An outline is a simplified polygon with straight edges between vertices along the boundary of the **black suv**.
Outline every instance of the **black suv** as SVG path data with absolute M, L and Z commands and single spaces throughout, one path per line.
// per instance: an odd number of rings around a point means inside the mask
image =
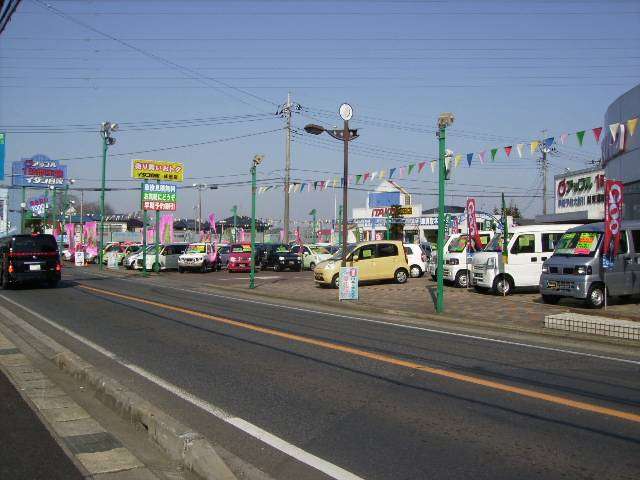
M 286 253 L 290 250 L 287 245 L 281 244 L 265 244 L 260 254 L 256 256 L 256 264 L 260 265 L 260 270 L 272 269 L 270 268 L 276 269 L 278 262 L 278 258 L 281 254 Z
M 61 278 L 61 264 L 56 240 L 53 235 L 37 234 L 30 235 L 16 235 L 0 238 L 0 256 L 1 260 L 0 285 L 6 290 L 11 284 L 34 281 L 45 282 L 51 287 L 56 287 Z

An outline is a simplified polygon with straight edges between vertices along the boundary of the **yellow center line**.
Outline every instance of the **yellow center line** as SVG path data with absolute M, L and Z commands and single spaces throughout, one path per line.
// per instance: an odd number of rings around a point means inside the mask
M 505 384 L 477 377 L 439 368 L 435 368 L 386 355 L 290 333 L 283 332 L 272 328 L 258 326 L 205 313 L 183 307 L 179 307 L 141 298 L 87 286 L 80 283 L 79 288 L 105 295 L 140 303 L 213 321 L 252 331 L 345 353 L 397 366 L 403 367 L 459 381 L 548 402 L 579 410 L 610 416 L 634 422 L 640 423 L 640 415 L 558 396 L 537 391 Z

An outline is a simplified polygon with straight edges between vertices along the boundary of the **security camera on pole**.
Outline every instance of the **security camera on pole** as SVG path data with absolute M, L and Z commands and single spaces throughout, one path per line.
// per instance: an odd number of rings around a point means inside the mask
M 445 237 L 445 180 L 447 176 L 446 160 L 445 135 L 446 128 L 452 125 L 454 121 L 454 114 L 446 112 L 440 115 L 438 119 L 439 157 L 439 197 L 438 220 L 437 259 L 437 293 L 436 310 L 439 314 L 444 311 L 443 286 L 444 249 Z

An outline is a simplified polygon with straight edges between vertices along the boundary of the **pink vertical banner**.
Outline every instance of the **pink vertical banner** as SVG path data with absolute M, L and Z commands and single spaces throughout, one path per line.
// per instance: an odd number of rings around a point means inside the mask
M 165 214 L 160 217 L 160 226 L 159 224 L 160 232 L 160 243 L 165 244 L 171 243 L 174 241 L 173 220 L 173 214 Z
M 153 244 L 155 241 L 155 228 L 151 227 L 152 228 L 147 228 L 147 244 Z
M 97 222 L 95 221 L 85 223 L 84 231 L 83 235 L 85 244 L 85 252 L 90 255 L 96 256 L 98 253 L 98 241 Z
M 213 240 L 213 261 L 217 260 L 218 250 L 217 228 L 216 225 L 215 216 L 212 212 L 209 216 L 210 227 L 211 237 Z
M 72 223 L 70 223 L 65 225 L 65 231 L 67 239 L 68 245 L 69 250 L 72 254 L 75 253 L 75 225 Z
M 240 243 L 244 243 L 245 241 L 245 232 L 244 228 L 240 228 L 240 240 L 239 238 Z
M 284 229 L 281 229 L 280 232 L 280 242 L 283 243 L 284 241 Z

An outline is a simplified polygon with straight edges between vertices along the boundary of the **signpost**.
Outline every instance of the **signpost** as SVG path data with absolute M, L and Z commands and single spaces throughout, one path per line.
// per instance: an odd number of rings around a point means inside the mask
M 67 166 L 60 163 L 44 155 L 39 154 L 29 158 L 12 162 L 12 186 L 50 186 L 64 185 L 67 174 Z
M 80 267 L 84 266 L 85 260 L 85 255 L 84 251 L 78 250 L 77 250 L 74 255 L 75 265 L 76 267 Z
M 339 300 L 358 300 L 358 291 L 359 273 L 357 267 L 341 267 L 339 274 Z
M 142 184 L 142 191 L 141 204 L 142 210 L 171 211 L 176 211 L 177 203 L 177 189 L 175 185 L 159 183 L 154 184 L 146 182 Z

